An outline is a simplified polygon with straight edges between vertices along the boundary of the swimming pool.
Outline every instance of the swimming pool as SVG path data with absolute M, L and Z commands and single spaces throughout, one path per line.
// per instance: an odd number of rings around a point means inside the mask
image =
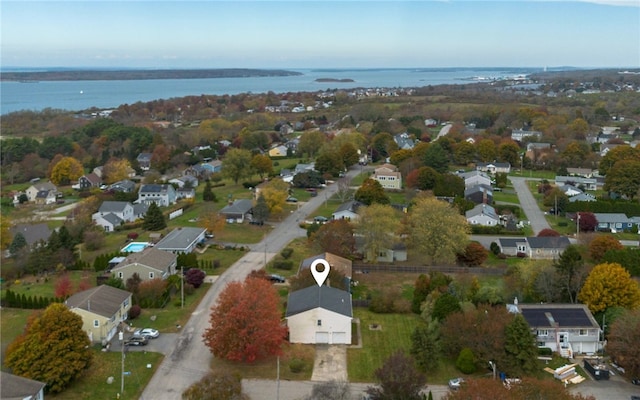
M 131 242 L 121 249 L 121 252 L 140 252 L 150 245 L 148 242 Z

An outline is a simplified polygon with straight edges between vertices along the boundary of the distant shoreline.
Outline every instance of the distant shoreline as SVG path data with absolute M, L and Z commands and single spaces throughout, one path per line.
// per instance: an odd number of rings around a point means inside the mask
M 142 80 L 165 79 L 200 79 L 223 78 L 262 77 L 287 76 L 295 76 L 302 75 L 302 73 L 293 71 L 283 70 L 248 69 L 193 69 L 189 70 L 173 69 L 167 70 L 78 70 L 56 71 L 21 72 L 5 72 L 0 75 L 0 80 L 5 81 L 14 81 L 27 83 L 32 83 L 42 81 L 78 81 L 101 80 Z
M 351 83 L 355 82 L 355 80 L 350 78 L 344 78 L 340 79 L 334 78 L 319 78 L 314 80 L 316 81 L 314 82 L 319 82 L 324 83 L 328 82 L 339 83 Z

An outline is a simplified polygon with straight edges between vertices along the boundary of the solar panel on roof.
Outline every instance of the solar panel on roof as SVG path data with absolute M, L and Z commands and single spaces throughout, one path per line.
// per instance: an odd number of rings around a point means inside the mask
M 591 326 L 592 323 L 588 316 L 582 308 L 571 308 L 567 309 L 551 308 L 542 308 L 528 309 L 522 309 L 522 314 L 530 326 L 543 327 L 545 326 L 552 327 L 545 313 L 550 313 L 554 321 L 558 323 L 559 327 L 584 326 Z

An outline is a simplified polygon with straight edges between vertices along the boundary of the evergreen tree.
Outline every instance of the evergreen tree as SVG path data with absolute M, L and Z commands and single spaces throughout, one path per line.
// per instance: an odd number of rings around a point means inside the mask
M 441 356 L 441 350 L 439 324 L 436 320 L 430 319 L 427 323 L 417 326 L 411 336 L 412 344 L 410 353 L 413 355 L 419 368 L 424 371 L 433 371 L 437 369 Z
M 203 193 L 203 201 L 207 201 L 216 202 L 217 200 L 215 193 L 213 192 L 211 182 L 207 179 Z
M 514 318 L 505 328 L 505 343 L 504 347 L 506 357 L 504 369 L 511 375 L 519 376 L 533 374 L 537 369 L 537 364 L 536 360 L 537 354 L 537 348 L 534 335 L 531 332 L 529 325 L 521 314 L 516 314 Z
M 155 231 L 163 229 L 166 227 L 166 222 L 163 215 L 161 210 L 155 202 L 152 202 L 149 207 L 144 217 L 143 224 L 143 228 L 147 230 Z
M 264 223 L 268 219 L 269 215 L 269 208 L 267 204 L 266 200 L 262 193 L 258 197 L 256 204 L 253 209 L 253 220 L 259 223 Z
M 572 304 L 576 302 L 577 295 L 582 285 L 584 276 L 584 264 L 580 253 L 575 245 L 569 245 L 560 256 L 558 260 L 555 264 L 555 268 L 559 276 L 558 284 L 562 289 L 563 294 L 564 294 Z
M 26 240 L 24 236 L 21 232 L 19 232 L 15 234 L 14 238 L 9 247 L 9 251 L 12 256 L 13 256 L 17 255 L 19 251 L 27 246 L 27 244 Z

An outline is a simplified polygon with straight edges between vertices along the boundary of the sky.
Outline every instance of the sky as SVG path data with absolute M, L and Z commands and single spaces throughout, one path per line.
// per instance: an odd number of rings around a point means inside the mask
M 517 0 L 493 1 L 477 0 L 305 1 L 246 1 L 56 1 L 2 0 L 0 4 L 0 66 L 5 67 L 214 68 L 381 68 L 480 67 L 547 67 L 569 66 L 585 68 L 619 67 L 640 68 L 640 0 L 595 0 L 591 1 Z

